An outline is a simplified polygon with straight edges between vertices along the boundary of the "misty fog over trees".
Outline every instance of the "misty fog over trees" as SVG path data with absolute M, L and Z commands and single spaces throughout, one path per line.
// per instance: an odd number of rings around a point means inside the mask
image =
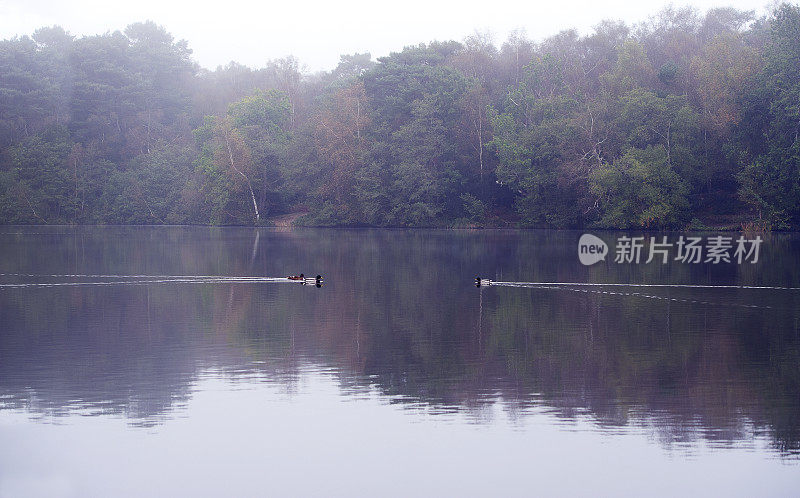
M 189 46 L 152 22 L 132 24 L 125 31 L 78 38 L 56 26 L 0 42 L 0 223 L 267 224 L 278 215 L 303 213 L 296 223 L 327 226 L 467 226 L 700 228 L 750 222 L 775 230 L 800 226 L 800 7 L 784 3 L 762 18 L 727 7 L 700 13 L 691 9 L 668 9 L 637 26 L 606 20 L 584 37 L 569 29 L 539 42 L 514 33 L 498 47 L 486 36 L 416 45 L 373 62 L 369 54 L 345 55 L 333 71 L 303 75 L 300 61 L 288 56 L 255 70 L 233 62 L 210 72 L 194 63 Z

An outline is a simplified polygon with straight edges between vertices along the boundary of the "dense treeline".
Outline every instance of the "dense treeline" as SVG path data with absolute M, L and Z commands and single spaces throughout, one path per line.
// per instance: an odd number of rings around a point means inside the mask
M 198 68 L 187 45 L 151 22 L 133 24 L 124 31 L 77 39 L 58 27 L 43 28 L 31 35 L 0 42 L 0 223 L 174 223 L 259 224 L 285 213 L 308 213 L 297 221 L 317 225 L 433 226 L 680 227 L 755 222 L 766 228 L 800 227 L 800 7 L 784 3 L 762 18 L 730 8 L 713 9 L 702 16 L 692 9 L 667 9 L 640 26 L 605 21 L 586 37 L 567 30 L 536 44 L 515 33 L 499 48 L 479 34 L 458 42 L 435 42 L 412 47 L 373 62 L 368 54 L 344 55 L 335 71 L 310 75 L 301 73 L 297 59 L 288 57 L 255 70 L 233 63 L 212 72 Z

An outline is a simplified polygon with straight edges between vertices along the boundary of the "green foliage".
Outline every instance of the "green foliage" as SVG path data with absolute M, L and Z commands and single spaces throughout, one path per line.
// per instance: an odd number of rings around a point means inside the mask
M 300 222 L 330 226 L 467 226 L 496 224 L 544 227 L 679 227 L 692 218 L 698 225 L 721 215 L 763 219 L 776 228 L 800 228 L 800 7 L 783 3 L 762 19 L 735 9 L 712 9 L 702 17 L 691 9 L 666 9 L 647 22 L 633 27 L 606 21 L 585 37 L 570 29 L 535 44 L 515 33 L 499 50 L 480 34 L 463 40 L 416 45 L 373 62 L 368 54 L 346 55 L 332 72 L 302 75 L 293 56 L 253 69 L 234 63 L 213 71 L 198 70 L 187 45 L 150 21 L 98 36 L 74 37 L 59 27 L 43 28 L 28 36 L 0 41 L 0 223 L 172 223 L 259 224 L 278 214 L 307 213 Z
M 751 119 L 750 126 L 742 130 L 744 148 L 753 159 L 744 166 L 737 175 L 740 185 L 739 194 L 743 200 L 755 210 L 759 218 L 764 218 L 780 229 L 795 226 L 800 222 L 800 132 L 800 7 L 784 4 L 777 8 L 766 29 L 767 43 L 764 52 L 764 66 L 756 78 L 756 84 L 750 93 L 745 96 L 745 114 Z
M 395 226 L 435 226 L 461 212 L 458 197 L 464 170 L 469 167 L 461 161 L 457 153 L 455 131 L 459 117 L 458 105 L 468 90 L 468 80 L 454 69 L 444 66 L 430 66 L 431 61 L 442 61 L 443 55 L 455 50 L 455 45 L 435 45 L 411 48 L 381 60 L 374 70 L 364 76 L 366 96 L 370 99 L 374 131 L 373 162 L 389 174 L 378 176 L 378 185 L 371 181 L 370 189 L 385 190 L 384 195 L 376 193 L 361 197 L 367 204 L 362 208 L 366 219 L 380 220 L 380 224 Z M 383 212 L 387 205 L 391 206 L 388 212 Z
M 795 164 L 783 164 L 779 161 L 772 160 L 767 156 L 760 156 L 755 162 L 744 167 L 736 176 L 739 183 L 739 195 L 744 202 L 755 210 L 759 220 L 765 219 L 778 229 L 785 229 L 790 227 L 790 213 L 795 210 L 798 197 L 800 193 L 800 183 L 797 177 L 791 178 L 790 174 L 797 171 L 796 157 Z
M 579 106 L 577 100 L 564 96 L 537 98 L 530 96 L 524 98 L 526 110 L 518 118 L 514 116 L 514 112 L 493 116 L 494 139 L 490 143 L 497 155 L 499 162 L 496 172 L 499 181 L 520 194 L 516 203 L 516 208 L 524 225 L 534 226 L 555 226 L 560 227 L 573 226 L 580 223 L 580 214 L 577 210 L 576 191 L 566 186 L 565 176 L 573 158 L 568 155 L 571 137 L 577 135 L 575 115 Z
M 191 149 L 171 147 L 164 143 L 151 152 L 139 156 L 131 163 L 129 171 L 118 174 L 111 182 L 120 185 L 109 219 L 131 224 L 173 224 L 187 221 L 181 210 L 182 190 L 189 173 L 193 155 Z
M 601 228 L 664 228 L 675 227 L 684 221 L 688 205 L 686 197 L 687 190 L 682 180 L 669 165 L 666 150 L 659 146 L 650 146 L 645 149 L 630 149 L 620 158 L 612 163 L 606 163 L 592 173 L 591 179 L 592 190 L 599 198 L 602 204 L 604 214 L 597 223 Z
M 259 91 L 231 104 L 228 111 L 231 126 L 243 139 L 243 146 L 246 150 L 252 164 L 247 174 L 262 213 L 266 215 L 269 210 L 280 211 L 274 207 L 282 205 L 281 193 L 286 174 L 287 154 L 290 139 L 289 132 L 291 106 L 287 94 L 270 88 L 267 92 Z
M 64 223 L 75 217 L 76 208 L 75 181 L 66 165 L 70 146 L 66 130 L 62 128 L 55 128 L 46 131 L 43 135 L 30 136 L 8 149 L 10 167 L 4 176 L 4 192 L 0 193 L 4 197 L 5 210 L 15 223 Z
M 228 113 L 232 119 L 235 127 L 252 127 L 265 134 L 280 134 L 285 135 L 283 129 L 288 125 L 291 106 L 288 98 L 285 94 L 273 89 L 266 91 L 258 91 L 254 94 L 233 103 L 229 106 Z
M 464 205 L 464 211 L 466 215 L 466 219 L 472 222 L 480 222 L 484 220 L 487 212 L 486 204 L 471 194 L 465 193 L 461 194 L 460 198 Z

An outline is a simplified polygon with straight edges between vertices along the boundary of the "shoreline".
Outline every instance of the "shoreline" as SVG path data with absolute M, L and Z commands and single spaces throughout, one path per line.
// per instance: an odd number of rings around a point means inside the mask
M 284 231 L 311 229 L 350 230 L 381 230 L 394 231 L 407 230 L 430 231 L 513 231 L 517 232 L 540 231 L 579 232 L 662 233 L 713 232 L 766 234 L 771 233 L 794 234 L 800 234 L 800 230 L 784 230 L 750 231 L 729 227 L 713 227 L 690 229 L 658 229 L 636 228 L 563 228 L 529 227 L 453 227 L 419 226 L 415 227 L 403 226 L 337 226 L 293 225 L 221 225 L 199 224 L 9 224 L 0 226 L 0 228 L 25 228 L 42 227 L 65 228 L 206 228 L 251 228 Z

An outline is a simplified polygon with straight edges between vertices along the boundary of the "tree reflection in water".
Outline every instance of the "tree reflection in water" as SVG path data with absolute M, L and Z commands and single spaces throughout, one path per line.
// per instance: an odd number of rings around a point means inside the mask
M 291 393 L 304 369 L 323 370 L 337 377 L 342 397 L 375 391 L 387 399 L 430 414 L 464 412 L 481 424 L 486 408 L 499 403 L 515 418 L 542 408 L 565 420 L 588 414 L 599 431 L 638 425 L 666 446 L 698 440 L 726 446 L 766 433 L 779 454 L 796 457 L 800 449 L 800 295 L 790 292 L 705 289 L 703 300 L 774 306 L 775 310 L 706 305 L 545 289 L 476 288 L 470 284 L 475 274 L 514 280 L 798 285 L 800 278 L 798 239 L 793 235 L 768 235 L 762 260 L 758 265 L 616 265 L 580 266 L 576 256 L 577 232 L 310 230 L 175 228 L 28 228 L 0 237 L 1 272 L 156 274 L 281 275 L 301 271 L 325 274 L 325 288 L 250 284 L 152 285 L 137 287 L 18 289 L 0 291 L 0 408 L 22 410 L 47 419 L 68 413 L 123 414 L 133 425 L 157 425 L 185 406 L 203 375 L 281 384 Z M 696 289 L 662 289 L 653 292 L 680 298 L 697 298 Z M 3 277 L 3 282 L 19 282 L 23 278 Z

